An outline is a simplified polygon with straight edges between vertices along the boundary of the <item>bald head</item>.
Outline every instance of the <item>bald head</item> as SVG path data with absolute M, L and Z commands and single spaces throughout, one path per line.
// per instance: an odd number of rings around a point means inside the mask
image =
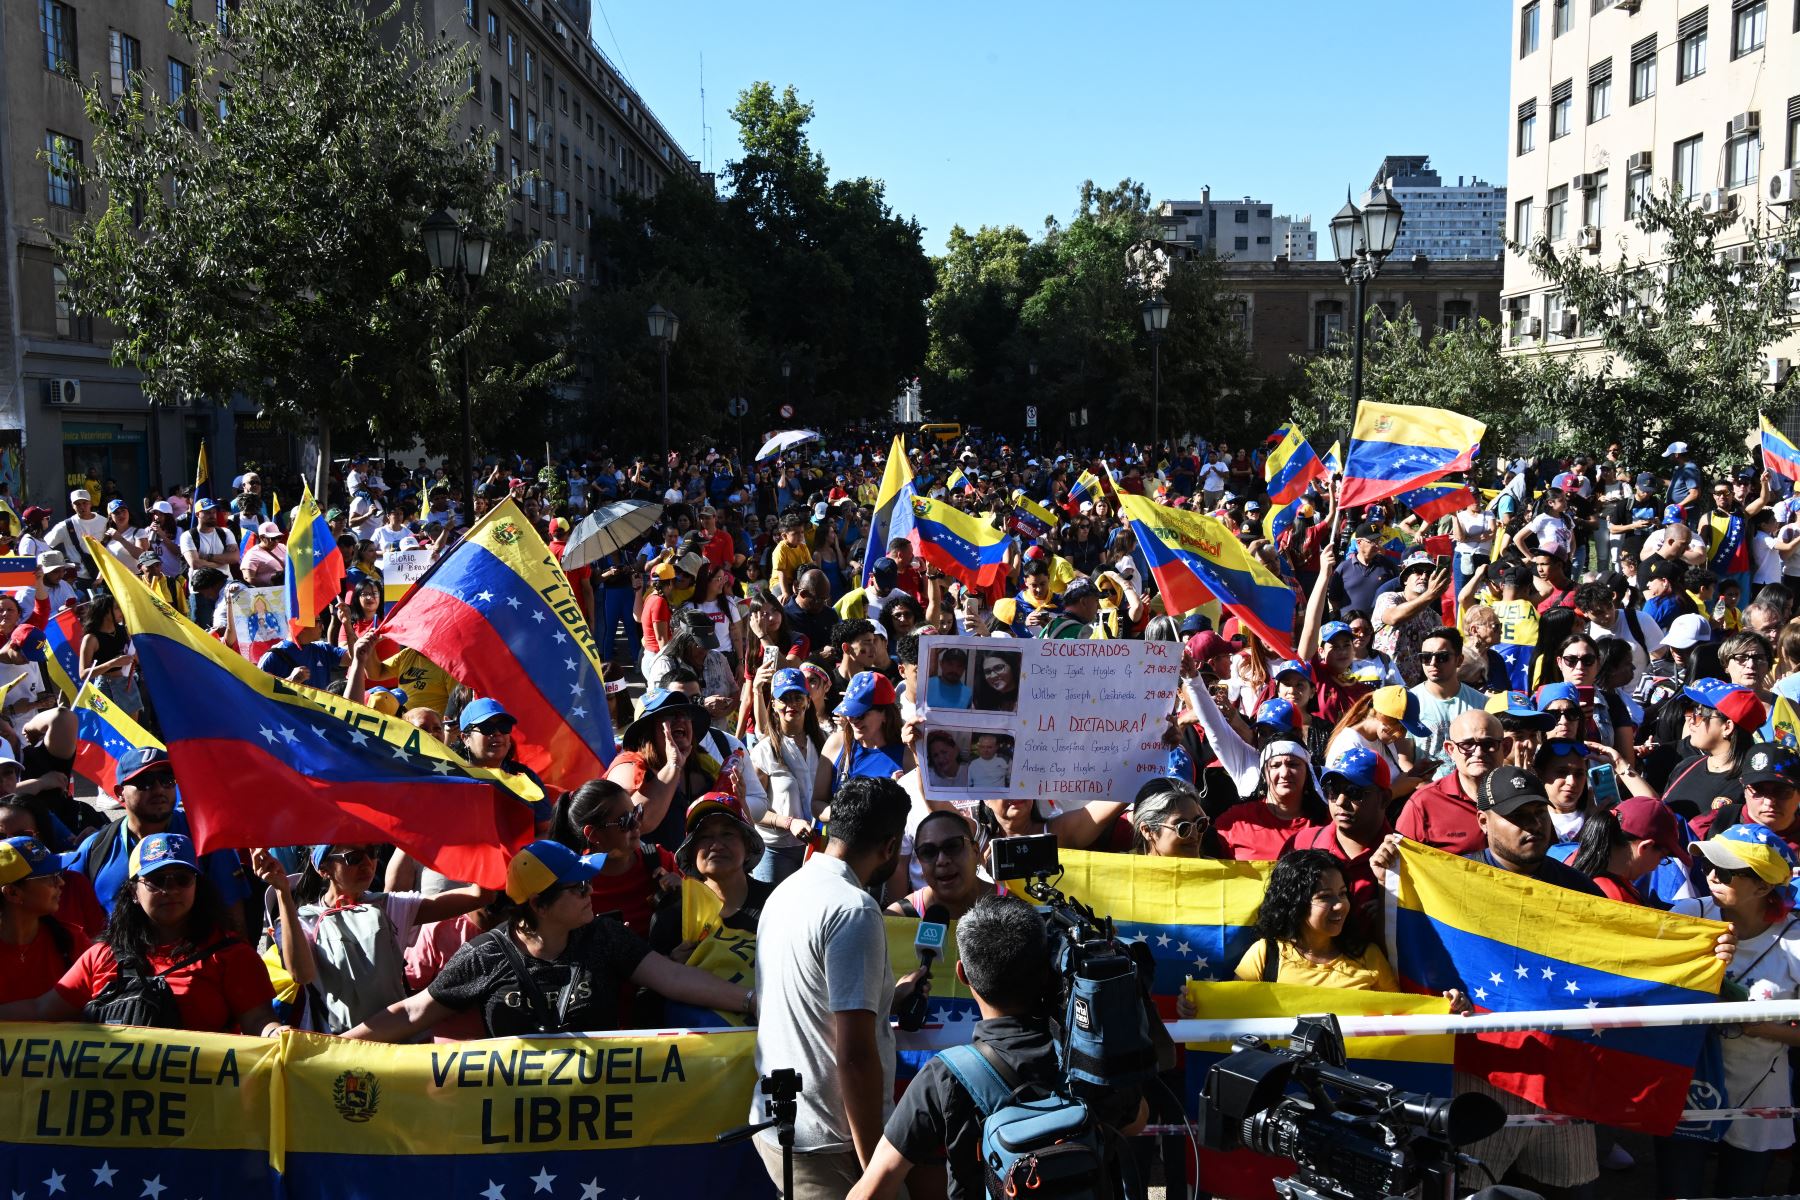
M 1501 765 L 1505 748 L 1504 734 L 1498 718 L 1482 709 L 1465 711 L 1452 720 L 1449 731 L 1448 744 L 1457 774 L 1466 791 L 1472 792 L 1476 782 L 1495 766 Z

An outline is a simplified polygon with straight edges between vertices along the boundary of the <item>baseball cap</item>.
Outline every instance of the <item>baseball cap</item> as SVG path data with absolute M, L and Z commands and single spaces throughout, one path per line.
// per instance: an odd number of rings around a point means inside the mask
M 21 522 L 28 523 L 40 518 L 46 518 L 52 515 L 48 509 L 35 505 L 30 505 L 23 509 L 19 514 Z
M 217 507 L 217 502 L 213 499 L 209 497 L 198 499 L 194 506 L 197 511 L 214 511 Z
M 1747 465 L 1738 469 L 1734 476 L 1735 481 L 1748 482 L 1754 482 L 1760 478 L 1761 472 L 1754 465 Z
M 1072 604 L 1081 600 L 1098 597 L 1100 593 L 1098 589 L 1091 580 L 1083 578 L 1076 580 L 1065 589 L 1064 598 L 1065 605 Z
M 1323 645 L 1328 643 L 1338 636 L 1351 634 L 1353 632 L 1350 625 L 1342 621 L 1332 621 L 1325 624 L 1320 631 L 1320 644 Z
M 1535 727 L 1547 728 L 1550 723 L 1534 704 L 1529 694 L 1523 691 L 1514 690 L 1495 694 L 1489 697 L 1484 710 L 1497 716 L 1528 722 Z
M 115 498 L 107 502 L 106 511 L 109 515 L 115 512 L 126 508 L 126 504 L 124 500 L 119 498 Z
M 1683 695 L 1691 701 L 1719 712 L 1740 728 L 1753 730 L 1761 727 L 1767 715 L 1766 707 L 1752 690 L 1716 679 L 1701 678 L 1683 688 Z
M 1246 502 L 1244 507 L 1246 514 L 1260 514 L 1264 509 L 1263 502 L 1253 499 Z
M 283 537 L 283 532 L 278 524 L 273 521 L 265 521 L 258 525 L 257 530 L 258 535 L 278 539 Z
M 746 856 L 746 869 L 762 857 L 764 848 L 760 837 L 746 815 L 742 805 L 734 794 L 722 791 L 711 791 L 690 802 L 685 815 L 685 837 L 675 853 L 677 864 L 684 874 L 694 875 L 698 847 L 695 834 L 701 823 L 710 817 L 721 816 L 732 819 Z
M 1654 490 L 1657 481 L 1655 476 L 1649 472 L 1640 472 L 1636 477 L 1634 482 L 1637 489 L 1647 491 Z
M 141 568 L 161 565 L 161 555 L 155 551 L 146 551 L 137 556 L 136 565 Z
M 893 683 L 877 672 L 864 671 L 857 674 L 851 679 L 842 699 L 834 710 L 836 714 L 859 719 L 875 708 L 897 703 Z
M 1792 786 L 1800 786 L 1800 753 L 1779 743 L 1758 743 L 1752 745 L 1740 776 L 1743 784 L 1757 784 L 1776 781 L 1784 782 Z
M 884 555 L 876 560 L 871 569 L 871 574 L 878 579 L 897 580 L 898 564 L 893 558 Z
M 179 833 L 160 832 L 147 835 L 132 849 L 128 861 L 128 876 L 140 878 L 171 866 L 183 866 L 198 871 L 191 839 Z
M 1428 737 L 1430 732 L 1420 719 L 1419 698 L 1402 685 L 1390 685 L 1375 690 L 1371 695 L 1372 708 L 1375 712 L 1399 722 L 1412 734 L 1419 737 Z
M 1512 766 L 1498 766 L 1482 777 L 1477 786 L 1476 808 L 1480 811 L 1491 812 L 1503 817 L 1509 817 L 1519 809 L 1532 802 L 1549 803 L 1546 791 L 1542 783 L 1534 773 Z
M 1287 700 L 1277 697 L 1264 701 L 1256 710 L 1254 724 L 1259 727 L 1267 726 L 1286 732 L 1297 730 L 1298 721 L 1294 706 Z
M 1236 647 L 1213 631 L 1208 629 L 1196 633 L 1189 637 L 1186 644 L 1188 652 L 1198 663 L 1205 663 L 1218 656 L 1236 653 Z
M 497 720 L 504 720 L 508 729 L 516 725 L 516 719 L 494 698 L 480 697 L 471 701 L 461 712 L 459 719 L 459 727 L 465 731 L 478 728 Z
M 115 785 L 122 785 L 147 772 L 158 769 L 172 771 L 170 760 L 166 750 L 159 746 L 133 747 L 120 757 L 115 777 Z
M 1711 628 L 1706 619 L 1696 614 L 1681 614 L 1673 620 L 1668 631 L 1662 640 L 1661 646 L 1679 649 L 1688 649 L 1699 643 L 1710 640 Z
M 1621 801 L 1612 811 L 1626 834 L 1634 839 L 1649 839 L 1668 856 L 1676 858 L 1685 866 L 1690 862 L 1689 853 L 1684 843 L 1681 819 L 1656 797 L 1632 796 Z
M 1390 786 L 1392 772 L 1386 760 L 1366 747 L 1353 745 L 1345 748 L 1331 758 L 1322 774 L 1322 779 L 1341 778 L 1356 786 L 1386 788 Z
M 1551 703 L 1566 702 L 1580 705 L 1580 695 L 1576 685 L 1558 682 L 1542 685 L 1537 691 L 1535 698 L 1535 708 L 1542 713 Z
M 1269 670 L 1269 677 L 1273 680 L 1279 680 L 1281 676 L 1288 674 L 1297 674 L 1310 681 L 1314 677 L 1309 664 L 1296 660 L 1282 660 L 1273 664 Z
M 1675 441 L 1670 443 L 1663 452 L 1661 457 L 1666 458 L 1688 453 L 1688 444 L 1684 441 Z
M 1205 632 L 1211 629 L 1210 619 L 1200 612 L 1192 612 L 1183 617 L 1180 626 L 1180 633 L 1185 636 Z
M 1689 850 L 1713 865 L 1729 870 L 1751 870 L 1760 879 L 1781 889 L 1791 896 L 1793 873 L 1797 865 L 1794 854 L 1781 837 L 1763 825 L 1742 822 L 1708 839 L 1689 843 Z
M 1685 522 L 1685 513 L 1681 505 L 1675 504 L 1667 504 L 1663 510 L 1662 520 L 1664 525 L 1679 524 Z
M 72 505 L 79 501 L 86 501 L 91 503 L 92 499 L 91 495 L 87 489 L 83 488 L 72 489 L 69 495 L 69 502 Z
M 1378 522 L 1371 520 L 1364 522 L 1355 529 L 1354 536 L 1359 539 L 1379 542 L 1382 538 L 1383 526 Z
M 776 698 L 796 692 L 806 695 L 807 687 L 805 676 L 800 669 L 789 667 L 776 671 L 771 683 L 771 693 Z
M 546 839 L 532 842 L 516 854 L 507 866 L 505 890 L 508 897 L 519 904 L 551 887 L 588 881 L 598 875 L 606 858 L 605 854 L 578 855 L 558 842 Z
M 62 868 L 60 858 L 49 851 L 37 838 L 28 835 L 10 838 L 0 842 L 0 885 L 15 883 L 25 879 L 59 876 Z

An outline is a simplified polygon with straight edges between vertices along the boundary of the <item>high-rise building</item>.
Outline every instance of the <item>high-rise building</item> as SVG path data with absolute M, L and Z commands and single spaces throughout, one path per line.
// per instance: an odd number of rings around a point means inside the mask
M 66 488 L 87 480 L 112 481 L 134 506 L 149 488 L 190 475 L 199 441 L 206 438 L 214 468 L 222 472 L 243 461 L 288 464 L 293 449 L 287 434 L 258 420 L 247 407 L 198 402 L 191 407 L 152 409 L 135 370 L 111 363 L 112 331 L 104 320 L 71 309 L 54 242 L 99 210 L 100 198 L 74 181 L 61 163 L 91 156 L 92 131 L 83 111 L 80 84 L 94 81 L 118 94 L 143 85 L 170 99 L 207 86 L 196 73 L 193 46 L 168 28 L 171 3 L 88 0 L 6 0 L 0 7 L 0 376 L 0 476 L 15 502 L 23 495 L 63 512 Z M 672 173 L 699 171 L 587 34 L 589 0 L 410 0 L 407 11 L 431 30 L 464 40 L 477 51 L 479 92 L 463 113 L 466 130 L 499 132 L 492 168 L 500 179 L 539 172 L 535 183 L 521 182 L 513 226 L 551 246 L 550 268 L 563 277 L 592 281 L 597 271 L 589 227 L 625 191 L 655 191 Z M 186 0 L 199 20 L 228 19 L 238 0 Z M 206 96 L 190 110 L 197 127 L 210 120 Z
M 1304 217 L 1278 216 L 1274 218 L 1272 244 L 1277 257 L 1285 256 L 1291 261 L 1314 261 L 1317 257 L 1317 233 L 1312 229 L 1310 215 Z
M 1284 254 L 1296 259 L 1316 257 L 1316 237 L 1310 228 L 1310 217 L 1275 216 L 1271 205 L 1247 196 L 1239 200 L 1213 200 L 1209 187 L 1203 187 L 1200 200 L 1163 201 L 1158 210 L 1166 245 L 1191 256 L 1209 252 L 1233 261 L 1271 261 Z
M 1384 186 L 1393 192 L 1404 213 L 1400 236 L 1391 257 L 1400 260 L 1422 253 L 1433 259 L 1493 259 L 1502 252 L 1507 190 L 1477 178 L 1458 177 L 1454 185 L 1446 184 L 1426 156 L 1388 156 L 1383 159 L 1371 184 L 1371 191 Z
M 1800 180 L 1800 13 L 1792 0 L 1651 0 L 1529 0 L 1515 5 L 1508 52 L 1513 61 L 1508 115 L 1510 239 L 1525 246 L 1545 239 L 1556 252 L 1658 263 L 1659 248 L 1631 221 L 1642 195 L 1661 185 L 1720 216 L 1722 252 L 1732 253 L 1748 239 L 1741 219 L 1763 204 L 1791 211 Z M 1503 295 L 1514 348 L 1578 354 L 1598 353 L 1598 340 L 1583 333 L 1579 318 L 1531 267 L 1523 252 L 1506 252 Z M 1800 349 L 1798 334 L 1777 351 L 1771 372 Z M 1800 260 L 1787 267 L 1800 289 Z

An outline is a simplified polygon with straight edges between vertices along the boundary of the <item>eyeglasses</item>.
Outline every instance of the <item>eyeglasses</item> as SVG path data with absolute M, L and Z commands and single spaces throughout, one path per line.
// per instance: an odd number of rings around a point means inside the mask
M 1567 665 L 1581 667 L 1595 664 L 1599 661 L 1597 656 L 1590 654 L 1566 655 L 1561 657 L 1561 661 Z
M 1194 837 L 1209 826 L 1209 822 L 1203 819 L 1195 819 L 1164 823 L 1159 823 L 1146 827 L 1152 829 L 1164 829 L 1172 831 L 1178 840 L 1188 840 Z
M 182 868 L 167 868 L 150 875 L 139 876 L 138 882 L 157 893 L 190 889 L 196 886 L 198 875 L 194 870 Z
M 505 724 L 497 725 L 490 724 L 488 725 L 471 727 L 464 732 L 478 734 L 485 737 L 511 736 L 513 726 Z
M 548 897 L 552 899 L 564 892 L 572 893 L 585 899 L 591 896 L 592 888 L 591 882 L 586 880 L 575 883 L 560 885 L 548 890 Z
M 355 868 L 374 861 L 374 856 L 371 852 L 361 849 L 352 849 L 327 855 L 325 861 L 340 863 L 348 867 Z
M 941 858 L 954 858 L 960 856 L 970 844 L 970 838 L 966 835 L 954 835 L 939 843 L 914 843 L 914 856 L 921 861 L 935 861 Z
M 1733 664 L 1767 666 L 1770 661 L 1768 657 L 1753 651 L 1743 652 L 1729 656 L 1726 661 Z
M 1696 704 L 1690 707 L 1687 714 L 1689 718 L 1703 722 L 1713 720 L 1724 721 L 1728 719 L 1714 709 Z
M 1544 711 L 1553 717 L 1556 723 L 1577 719 L 1582 713 L 1578 706 L 1548 708 Z
M 643 809 L 634 804 L 624 813 L 618 817 L 592 822 L 595 827 L 601 829 L 616 828 L 622 831 L 626 831 L 637 828 L 641 825 L 644 819 Z
M 1709 874 L 1722 883 L 1729 884 L 1740 878 L 1756 875 L 1754 871 L 1746 868 L 1736 869 L 1725 868 L 1709 862 L 1707 868 Z
M 1501 739 L 1493 738 L 1472 738 L 1448 743 L 1452 748 L 1465 755 L 1473 755 L 1477 753 L 1488 754 L 1495 754 L 1501 750 L 1503 743 Z
M 1435 663 L 1448 661 L 1454 658 L 1455 654 L 1450 651 L 1420 651 L 1417 655 L 1418 660 L 1423 663 Z

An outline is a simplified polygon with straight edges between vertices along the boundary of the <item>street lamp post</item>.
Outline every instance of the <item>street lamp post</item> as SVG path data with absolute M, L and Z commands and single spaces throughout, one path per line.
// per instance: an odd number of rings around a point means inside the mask
M 1153 356 L 1153 420 L 1151 446 L 1153 451 L 1160 441 L 1160 347 L 1165 337 L 1170 313 L 1170 305 L 1158 291 L 1152 294 L 1141 306 L 1141 315 L 1152 346 Z
M 1034 407 L 1038 407 L 1037 382 L 1039 363 L 1035 357 L 1031 357 L 1028 361 L 1029 386 L 1030 404 Z M 1037 424 L 1032 426 L 1031 433 L 1034 445 L 1041 445 L 1040 431 L 1044 415 L 1040 410 L 1036 415 Z
M 793 369 L 791 358 L 784 354 L 779 363 L 780 373 L 784 382 L 784 405 L 789 411 L 789 417 L 784 417 L 784 421 L 792 415 L 792 395 L 791 380 Z
M 445 209 L 438 209 L 422 224 L 421 231 L 428 260 L 433 270 L 451 274 L 457 281 L 466 319 L 469 297 L 488 267 L 491 248 L 491 240 L 473 225 L 466 227 Z M 473 514 L 475 501 L 474 482 L 472 408 L 467 337 L 461 339 L 460 361 L 461 371 L 460 399 L 462 422 L 461 466 L 465 512 Z
M 679 326 L 678 316 L 655 303 L 646 314 L 649 335 L 657 343 L 660 365 L 661 417 L 661 435 L 663 462 L 667 468 L 671 449 L 669 408 L 668 365 L 669 350 L 676 340 Z
M 1378 275 L 1385 260 L 1394 249 L 1403 219 L 1403 210 L 1389 189 L 1382 187 L 1373 192 L 1368 204 L 1360 210 L 1347 197 L 1345 206 L 1329 221 L 1334 251 L 1346 282 L 1353 286 L 1354 332 L 1351 400 L 1353 421 L 1362 394 L 1367 283 Z

